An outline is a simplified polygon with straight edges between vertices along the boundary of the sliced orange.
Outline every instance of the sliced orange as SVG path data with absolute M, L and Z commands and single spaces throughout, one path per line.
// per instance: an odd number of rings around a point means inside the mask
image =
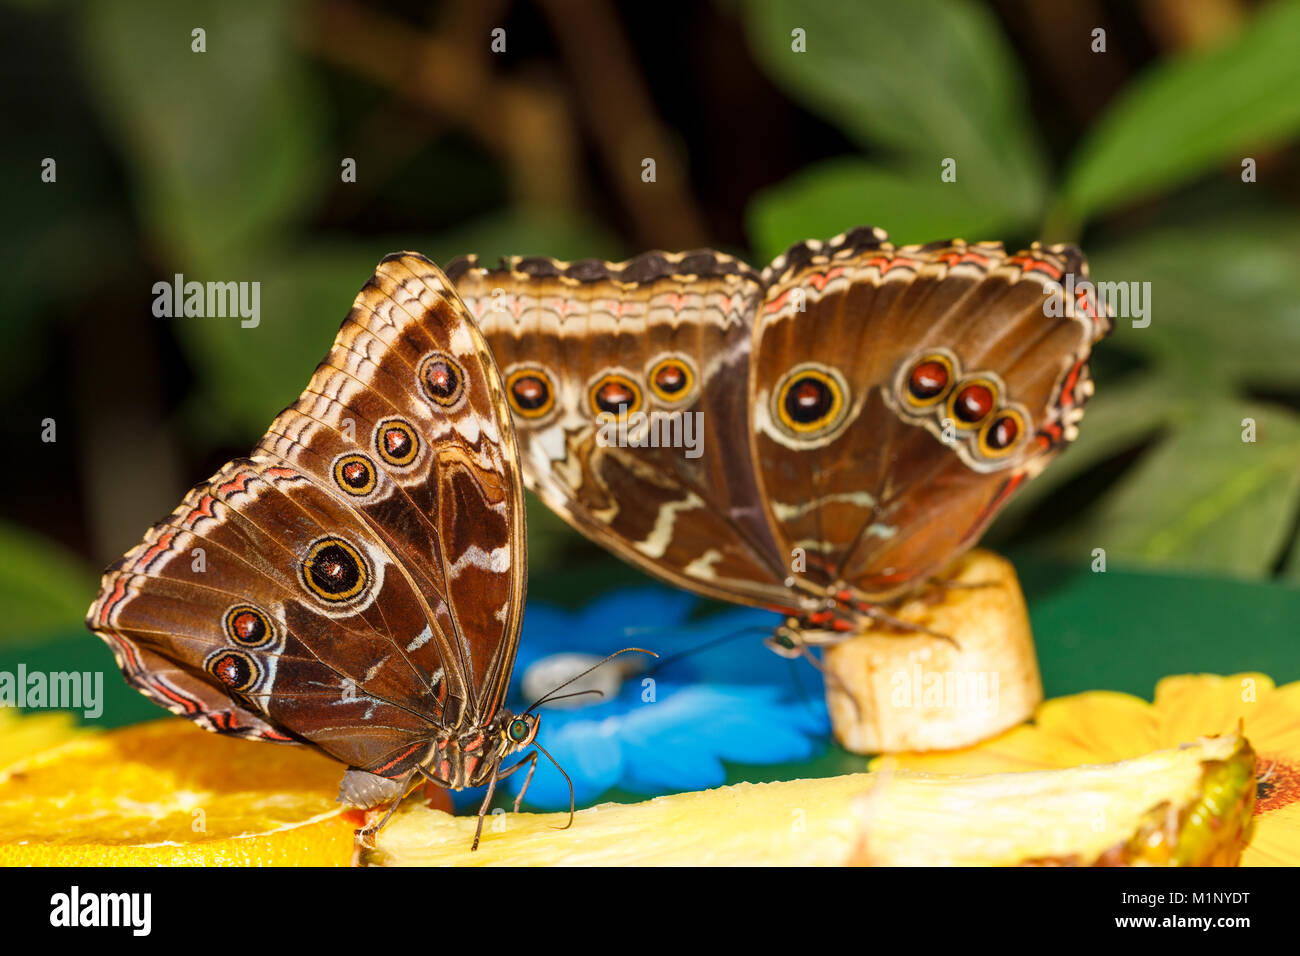
M 17 761 L 61 743 L 86 731 L 78 726 L 74 717 L 65 711 L 37 714 L 20 714 L 9 707 L 0 707 L 0 770 Z
M 0 769 L 0 865 L 348 865 L 360 815 L 335 803 L 343 766 L 307 748 L 233 739 L 206 732 L 188 721 L 176 717 L 118 730 L 81 736 Z

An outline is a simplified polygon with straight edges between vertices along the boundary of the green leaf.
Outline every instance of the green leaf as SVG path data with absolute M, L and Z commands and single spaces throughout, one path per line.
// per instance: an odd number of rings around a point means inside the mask
M 1036 507 L 1049 498 L 1063 485 L 1163 429 L 1173 428 L 1201 406 L 1181 396 L 1164 380 L 1145 375 L 1110 386 L 1099 384 L 1096 395 L 1089 402 L 1079 428 L 1079 436 L 1041 474 L 1025 485 L 1000 515 L 990 537 L 998 530 L 1016 526 Z
M 374 251 L 351 245 L 320 245 L 297 254 L 267 258 L 245 272 L 248 280 L 259 283 L 259 321 L 255 327 L 243 328 L 240 318 L 182 317 L 155 320 L 174 324 L 177 336 L 199 377 L 183 411 L 193 431 L 235 445 L 245 445 L 261 433 L 277 412 L 296 398 L 316 367 L 326 353 L 355 296 L 383 254 L 393 250 Z
M 1300 84 L 1300 3 L 1289 0 L 1266 6 L 1241 34 L 1210 50 L 1192 53 L 1156 66 L 1125 89 L 1091 131 L 1077 154 L 1064 191 L 1071 215 L 1082 218 L 1096 216 L 1123 203 L 1175 187 L 1226 162 L 1238 163 L 1250 151 L 1284 142 L 1300 131 Z M 1243 189 L 1258 188 L 1241 183 Z
M 1278 388 L 1300 388 L 1300 306 L 1295 295 L 1295 276 L 1300 273 L 1300 222 L 1291 216 L 1254 215 L 1145 231 L 1126 242 L 1097 249 L 1091 257 L 1093 277 L 1099 281 L 1150 282 L 1150 326 L 1136 329 L 1128 319 L 1118 319 L 1113 344 L 1152 357 L 1180 389 L 1199 392 L 1207 381 L 1243 382 Z
M 6 559 L 0 563 L 0 606 L 5 609 L 0 621 L 0 643 L 26 643 L 50 634 L 82 630 L 84 617 L 96 591 L 95 577 L 90 568 L 57 545 L 30 532 L 8 524 L 0 523 L 0 551 Z
M 748 35 L 756 57 L 777 84 L 865 146 L 894 149 L 909 165 L 939 178 L 941 160 L 951 157 L 957 161 L 957 178 L 977 192 L 987 189 L 1017 222 L 1036 217 L 1042 203 L 1044 174 L 1040 147 L 1034 136 L 1015 60 L 991 12 L 966 0 L 869 0 L 846 4 L 812 4 L 790 0 L 754 0 L 746 6 Z M 805 30 L 807 52 L 792 51 L 792 30 Z
M 1085 524 L 1062 536 L 1061 550 L 1078 558 L 1096 547 L 1104 547 L 1110 560 L 1242 575 L 1259 575 L 1269 572 L 1285 543 L 1300 494 L 1300 415 L 1280 407 L 1239 403 L 1207 403 L 1196 426 L 1183 428 L 1144 457 L 1122 480 Z M 1256 421 L 1256 442 L 1243 441 L 1243 419 Z
M 951 237 L 963 237 L 974 241 L 995 237 L 1022 224 L 1011 211 L 984 192 L 970 190 L 963 181 L 943 184 L 935 171 L 893 172 L 852 157 L 819 163 L 756 195 L 747 209 L 748 232 L 753 245 L 766 260 L 785 250 L 790 244 L 810 238 L 826 239 L 856 225 L 875 225 L 886 230 L 895 243 L 922 242 Z
M 111 132 L 122 144 L 148 228 L 169 264 L 220 269 L 228 253 L 251 254 L 273 243 L 281 230 L 303 213 L 311 200 L 338 171 L 338 161 L 323 145 L 320 108 L 303 60 L 292 39 L 292 20 L 298 6 L 245 0 L 206 0 L 180 5 L 159 0 L 100 0 L 86 5 L 78 18 L 91 90 L 98 96 Z M 206 52 L 192 52 L 191 30 L 206 30 Z
M 1294 540 L 1285 564 L 1282 569 L 1283 579 L 1292 581 L 1300 587 L 1300 533 Z

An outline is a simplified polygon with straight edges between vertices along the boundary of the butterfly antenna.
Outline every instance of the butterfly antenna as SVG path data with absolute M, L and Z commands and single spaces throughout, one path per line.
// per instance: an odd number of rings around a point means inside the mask
M 570 795 L 570 814 L 568 822 L 562 827 L 552 827 L 556 829 L 567 829 L 572 826 L 575 814 L 575 805 L 574 790 L 571 778 L 558 763 L 555 759 L 541 744 L 534 740 L 534 745 L 557 769 L 565 779 L 569 789 Z
M 553 699 L 556 692 L 583 678 L 614 658 L 625 653 L 634 652 L 642 653 L 656 658 L 660 656 L 655 652 L 636 647 L 627 647 L 614 652 L 585 670 L 558 685 L 526 709 L 525 714 L 530 713 L 538 707 Z
M 565 694 L 554 696 L 549 693 L 545 699 L 545 703 L 553 703 L 557 701 L 593 694 L 603 697 L 604 693 L 601 689 L 594 688 L 571 692 Z
M 812 699 L 803 684 L 798 672 L 797 658 L 786 658 L 787 662 L 789 666 L 791 682 L 795 689 L 796 695 L 805 706 L 811 711 L 814 705 Z
M 677 661 L 720 645 L 743 636 L 755 634 L 767 634 L 771 632 L 771 627 L 759 626 L 755 625 L 742 628 L 716 638 L 711 639 L 701 644 L 661 659 L 652 667 L 645 671 L 644 675 L 650 675 Z

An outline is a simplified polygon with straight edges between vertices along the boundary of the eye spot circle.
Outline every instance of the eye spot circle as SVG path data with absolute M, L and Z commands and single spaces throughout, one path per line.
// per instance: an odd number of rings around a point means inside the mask
M 464 393 L 466 376 L 463 369 L 457 361 L 444 353 L 435 352 L 423 359 L 418 370 L 418 380 L 425 395 L 437 405 L 450 408 L 460 401 Z
M 555 398 L 549 375 L 541 369 L 534 367 L 525 367 L 514 370 L 507 376 L 506 385 L 507 397 L 513 411 L 523 417 L 530 419 L 542 418 L 554 408 Z
M 961 384 L 948 398 L 949 416 L 957 421 L 960 427 L 973 427 L 979 425 L 993 410 L 997 402 L 997 391 L 995 386 L 986 380 L 980 379 Z
M 591 388 L 589 397 L 592 408 L 598 413 L 604 412 L 617 415 L 630 414 L 639 410 L 642 403 L 642 395 L 640 387 L 627 375 L 620 373 L 610 373 L 600 378 Z
M 953 370 L 951 361 L 943 354 L 931 354 L 922 358 L 914 364 L 906 380 L 907 397 L 913 405 L 924 406 L 932 405 L 942 400 L 953 380 Z
M 384 461 L 394 466 L 405 466 L 414 461 L 419 452 L 419 440 L 416 433 L 410 424 L 401 419 L 393 418 L 382 422 L 377 426 L 375 434 L 375 444 L 377 452 Z
M 259 609 L 251 605 L 243 604 L 231 607 L 224 617 L 224 630 L 232 642 L 247 647 L 258 647 L 268 645 L 273 639 L 275 634 L 267 615 Z
M 1009 446 L 1016 439 L 1018 432 L 1018 427 L 1015 421 L 1009 416 L 1004 416 L 995 420 L 990 427 L 988 444 L 995 449 L 1003 449 Z
M 695 376 L 689 364 L 681 359 L 669 357 L 661 360 L 655 364 L 649 372 L 648 379 L 651 389 L 662 401 L 672 403 L 682 400 L 692 393 Z
M 340 538 L 328 537 L 317 540 L 312 544 L 300 567 L 300 579 L 307 588 L 322 599 L 331 602 L 341 602 L 350 600 L 363 592 L 369 580 L 369 574 L 365 561 L 354 546 Z
M 375 489 L 377 478 L 375 468 L 368 458 L 361 454 L 348 454 L 339 457 L 334 464 L 333 475 L 336 483 L 347 493 L 357 496 L 365 496 Z
M 219 651 L 210 656 L 205 664 L 206 670 L 223 685 L 230 690 L 243 693 L 253 687 L 261 676 L 259 667 L 249 655 L 241 651 L 227 649 Z
M 1013 409 L 1003 409 L 984 426 L 979 437 L 980 451 L 988 457 L 1001 457 L 1010 453 L 1026 430 L 1022 416 Z
M 803 365 L 788 372 L 782 385 L 776 393 L 777 412 L 782 423 L 798 435 L 809 436 L 824 432 L 835 425 L 841 419 L 845 404 L 845 390 L 838 378 L 822 368 Z

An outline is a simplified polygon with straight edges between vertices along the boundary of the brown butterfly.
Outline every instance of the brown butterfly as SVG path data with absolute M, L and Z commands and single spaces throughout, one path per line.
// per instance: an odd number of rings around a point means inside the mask
M 1009 256 L 1000 244 L 951 241 L 896 248 L 880 230 L 863 226 L 828 241 L 798 243 L 761 272 L 719 252 L 648 253 L 622 263 L 513 257 L 488 270 L 470 256 L 452 261 L 447 271 L 481 326 L 503 371 L 529 488 L 579 531 L 654 576 L 713 598 L 772 608 L 788 616 L 768 643 L 788 656 L 859 630 L 867 617 L 900 624 L 881 607 L 920 588 L 971 545 L 1017 488 L 1040 471 L 1072 438 L 1092 388 L 1087 362 L 1093 344 L 1110 331 L 1110 321 L 1085 294 L 1067 294 L 1064 276 L 1087 277 L 1086 262 L 1075 247 L 1038 245 Z
M 398 800 L 422 777 L 450 789 L 488 784 L 479 825 L 497 782 L 526 764 L 531 779 L 537 752 L 504 769 L 505 758 L 534 744 L 540 719 L 531 710 L 516 715 L 504 706 L 520 631 L 526 581 L 525 520 L 516 443 L 500 375 L 481 333 L 439 267 L 415 253 L 385 257 L 356 299 L 329 353 L 298 400 L 277 417 L 250 457 L 233 460 L 188 493 L 181 505 L 108 570 L 86 623 L 110 645 L 129 683 L 157 703 L 217 733 L 313 746 L 347 765 L 339 801 L 364 808 Z

